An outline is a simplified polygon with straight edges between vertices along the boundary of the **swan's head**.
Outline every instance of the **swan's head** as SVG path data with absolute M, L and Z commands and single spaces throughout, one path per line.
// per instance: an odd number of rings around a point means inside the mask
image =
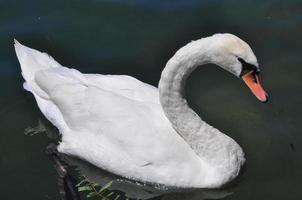
M 259 100 L 263 102 L 267 102 L 267 94 L 263 89 L 259 81 L 259 77 L 260 69 L 258 64 L 257 59 L 249 45 L 245 42 L 236 36 L 231 34 L 216 34 L 211 37 L 211 41 L 209 41 L 210 50 L 211 54 L 212 62 L 220 66 L 231 73 L 240 78 L 245 82 L 252 92 Z

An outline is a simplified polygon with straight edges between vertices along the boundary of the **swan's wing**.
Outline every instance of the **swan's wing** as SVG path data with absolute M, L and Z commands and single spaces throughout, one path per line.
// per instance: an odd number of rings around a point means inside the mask
M 97 87 L 106 91 L 109 91 L 118 95 L 124 96 L 128 98 L 143 102 L 146 102 L 159 103 L 158 89 L 157 88 L 153 86 L 140 81 L 137 79 L 133 77 L 125 75 L 111 75 L 91 74 L 84 74 L 84 75 L 91 84 Z
M 68 128 L 62 132 L 62 142 L 59 149 L 61 152 L 81 158 L 97 166 L 123 176 L 154 182 L 161 182 L 173 181 L 173 178 L 178 179 L 179 177 L 166 176 L 166 174 L 179 174 L 186 177 L 195 175 L 186 172 L 200 170 L 200 160 L 187 144 L 183 140 L 173 129 L 162 111 L 160 104 L 156 103 L 137 101 L 115 93 L 110 91 L 106 91 L 87 82 L 81 82 L 78 77 L 71 76 L 61 70 L 53 69 L 37 72 L 35 79 L 37 84 L 49 97 L 49 101 L 56 106 Z M 172 173 L 171 169 L 177 170 Z

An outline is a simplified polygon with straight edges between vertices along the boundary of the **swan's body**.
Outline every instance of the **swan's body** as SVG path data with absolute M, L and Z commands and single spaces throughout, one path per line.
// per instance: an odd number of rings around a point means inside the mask
M 222 42 L 229 42 L 228 49 L 246 48 L 247 54 L 241 53 L 246 62 L 257 64 L 256 58 L 246 43 L 231 34 L 218 34 L 191 43 L 181 49 L 171 58 L 162 74 L 159 89 L 128 76 L 89 74 L 83 74 L 79 71 L 62 66 L 46 54 L 24 46 L 17 42 L 15 44 L 16 52 L 22 68 L 22 74 L 25 80 L 24 88 L 33 93 L 40 109 L 47 119 L 57 127 L 62 135 L 62 141 L 57 149 L 61 152 L 88 161 L 94 165 L 119 175 L 137 180 L 162 184 L 170 186 L 212 188 L 220 186 L 236 177 L 245 160 L 243 151 L 235 141 L 204 122 L 188 106 L 182 95 L 186 78 L 195 67 L 209 62 L 224 66 L 224 61 L 230 66 L 229 71 L 238 76 L 241 70 L 234 63 L 216 52 Z

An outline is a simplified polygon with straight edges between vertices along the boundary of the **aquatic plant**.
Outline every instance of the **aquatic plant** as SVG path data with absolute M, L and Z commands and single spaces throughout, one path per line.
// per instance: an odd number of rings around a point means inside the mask
M 110 186 L 112 185 L 112 181 L 110 181 L 104 185 L 102 186 L 96 183 L 94 183 L 90 181 L 85 177 L 83 177 L 81 181 L 76 185 L 78 189 L 79 192 L 84 192 L 87 198 L 93 198 L 100 200 L 120 200 L 121 195 L 117 194 L 114 192 L 109 190 Z M 128 200 L 128 198 L 125 199 Z

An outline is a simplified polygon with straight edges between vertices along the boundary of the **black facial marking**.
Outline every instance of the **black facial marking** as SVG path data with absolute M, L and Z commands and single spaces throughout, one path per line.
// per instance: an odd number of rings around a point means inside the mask
M 257 67 L 249 63 L 245 62 L 245 60 L 241 59 L 243 58 L 238 57 L 238 61 L 242 64 L 242 69 L 240 75 L 240 77 L 245 74 L 251 71 L 255 71 L 253 72 L 258 73 L 260 72 L 260 69 Z
M 256 73 L 251 74 L 253 75 L 253 81 L 256 83 L 258 83 L 256 76 Z

